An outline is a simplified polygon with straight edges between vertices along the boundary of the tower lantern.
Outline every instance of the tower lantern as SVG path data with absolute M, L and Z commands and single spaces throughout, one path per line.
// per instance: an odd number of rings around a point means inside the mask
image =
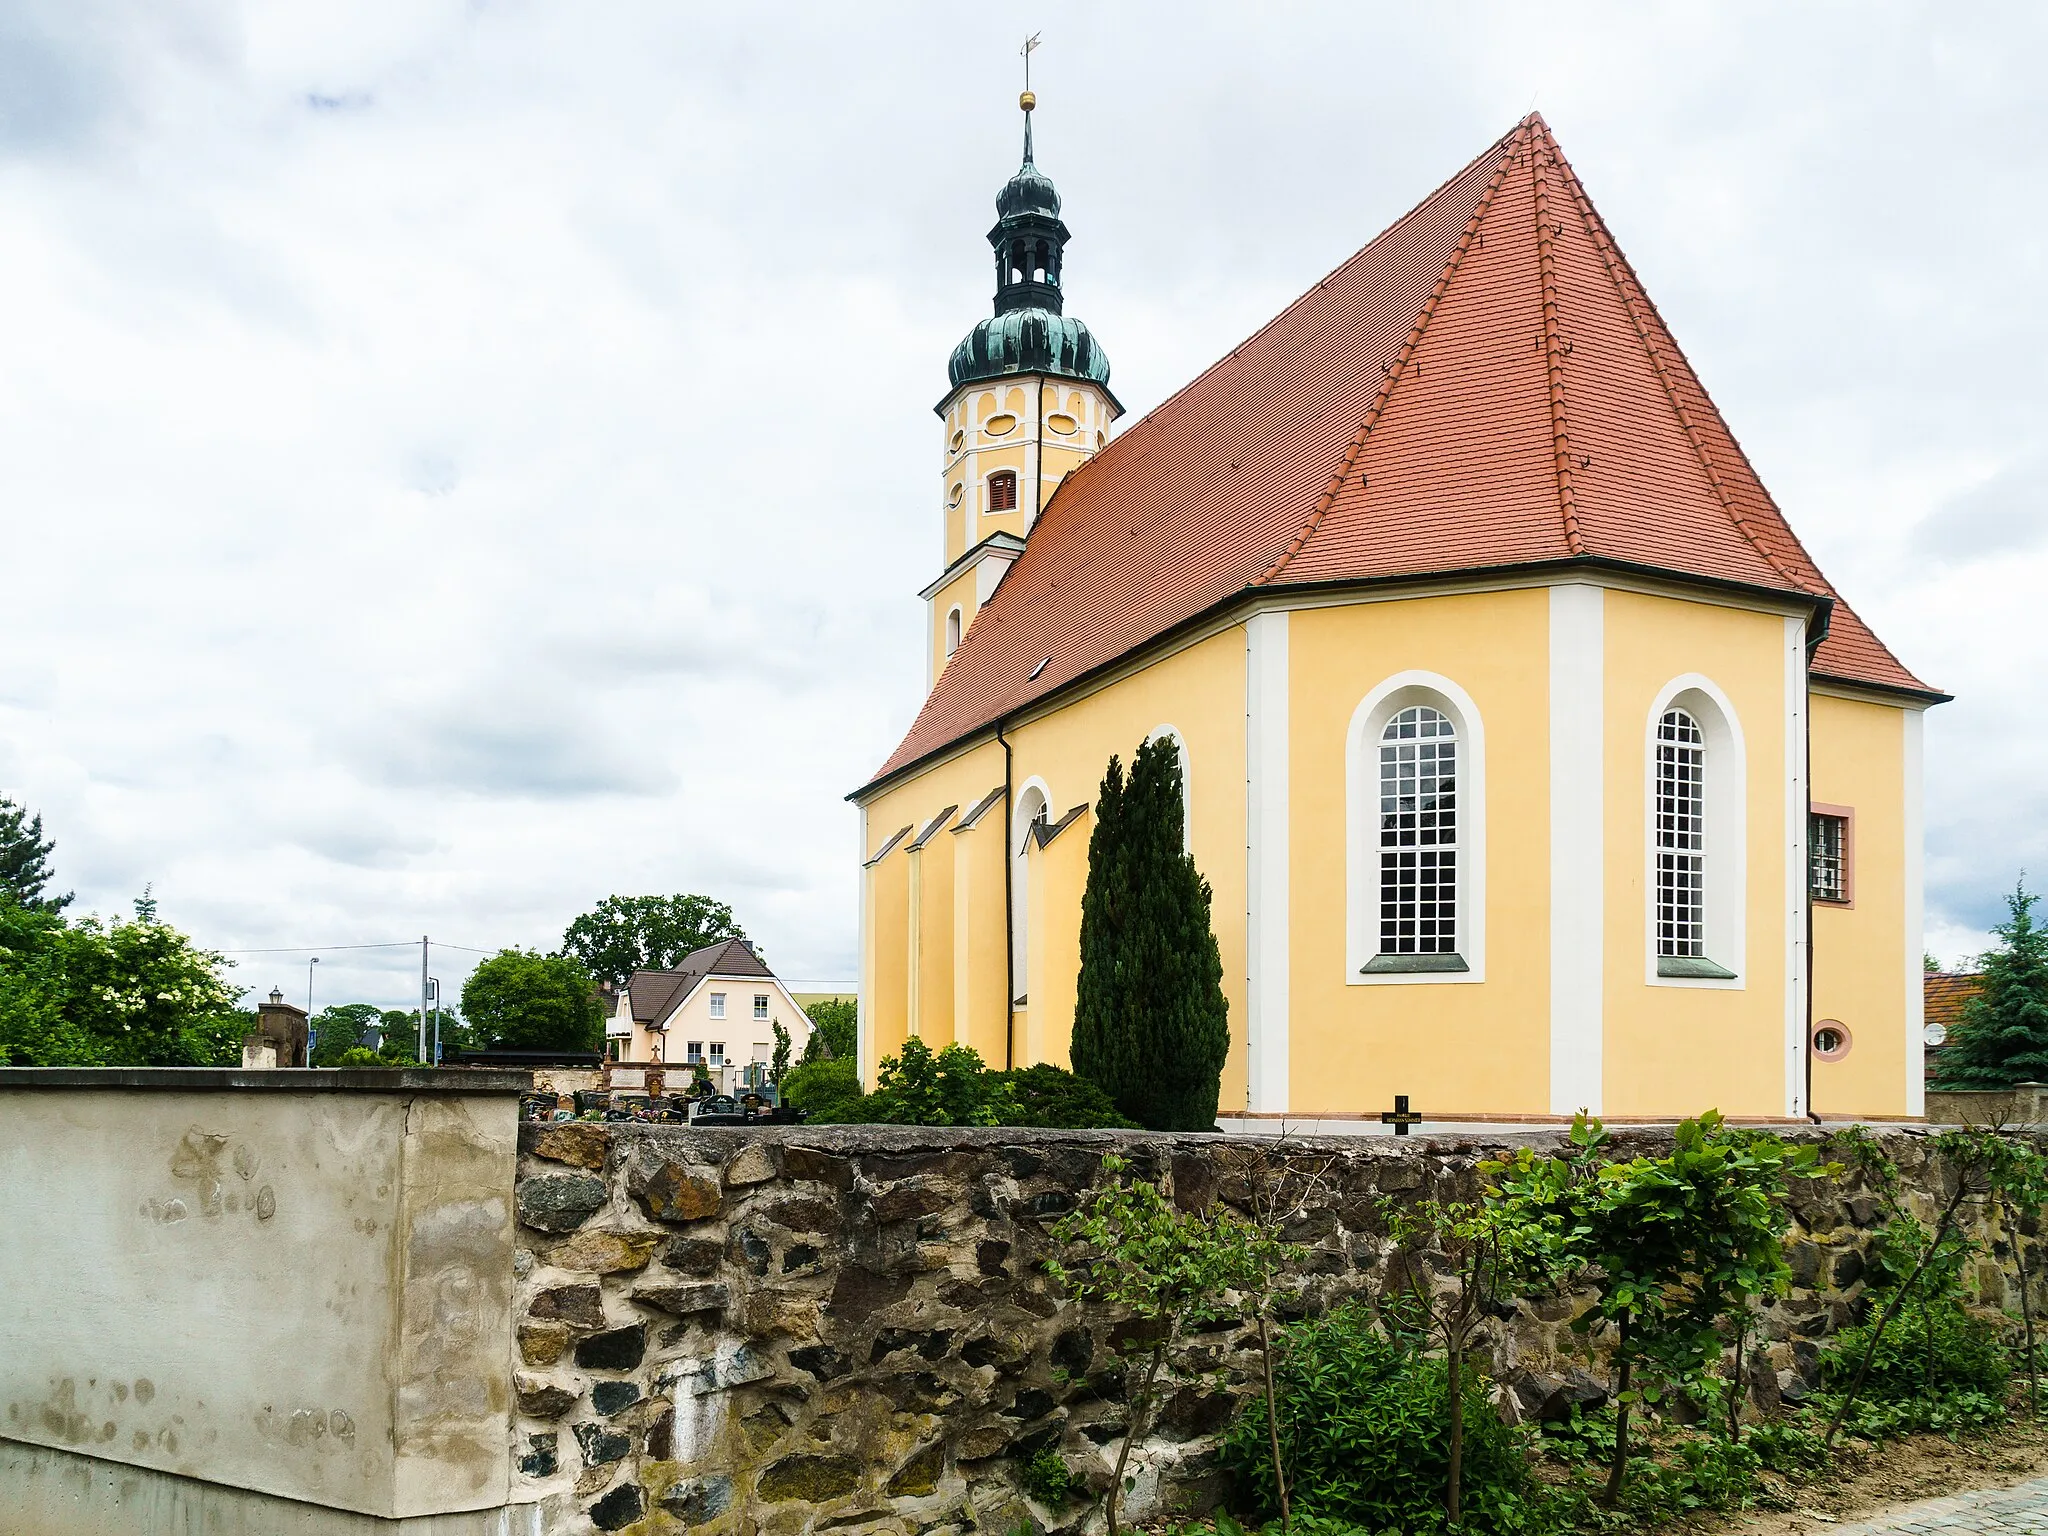
M 1018 102 L 1024 114 L 1022 163 L 996 195 L 997 221 L 986 235 L 995 259 L 996 285 L 991 312 L 956 345 L 949 361 L 949 391 L 935 409 L 943 425 L 942 572 L 922 593 L 928 605 L 929 681 L 935 682 L 1009 563 L 1014 560 L 1061 479 L 1104 445 L 1122 407 L 1109 388 L 1109 361 L 1086 324 L 1064 312 L 1064 252 L 1070 238 L 1054 183 L 1035 163 L 1032 125 L 1037 99 L 1027 83 L 1031 39 L 1026 46 L 1027 85 Z

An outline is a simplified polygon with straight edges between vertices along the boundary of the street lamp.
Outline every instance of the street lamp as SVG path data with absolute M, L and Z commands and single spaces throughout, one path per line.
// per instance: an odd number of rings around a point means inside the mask
M 308 1061 L 315 1041 L 315 1036 L 312 1026 L 314 991 L 314 969 L 319 962 L 319 957 L 309 957 L 307 1018 L 308 1024 Z

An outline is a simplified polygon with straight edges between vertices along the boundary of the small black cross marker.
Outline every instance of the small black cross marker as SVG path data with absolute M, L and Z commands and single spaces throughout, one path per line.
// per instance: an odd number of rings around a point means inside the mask
M 1408 1095 L 1395 1095 L 1393 1110 L 1381 1112 L 1379 1118 L 1382 1123 L 1393 1125 L 1395 1136 L 1407 1136 L 1411 1125 L 1421 1123 L 1424 1118 L 1422 1114 L 1410 1110 Z

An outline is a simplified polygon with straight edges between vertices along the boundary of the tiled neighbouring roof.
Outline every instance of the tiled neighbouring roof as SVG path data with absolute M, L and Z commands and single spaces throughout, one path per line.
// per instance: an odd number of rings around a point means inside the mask
M 1931 696 L 1834 592 L 1789 527 L 1661 320 L 1540 117 L 1533 114 L 1288 309 L 1065 479 L 877 780 L 943 749 L 1250 589 L 1439 576 L 1585 559 L 1833 601 L 1830 629 L 1813 662 L 1814 676 Z
M 637 1023 L 650 1026 L 665 1018 L 699 981 L 710 975 L 773 978 L 773 974 L 744 940 L 732 939 L 693 951 L 673 970 L 636 970 L 627 984 L 632 1016 Z
M 1952 1031 L 1959 1021 L 1964 1004 L 1982 991 L 1984 978 L 1981 973 L 1962 974 L 1929 972 L 1924 974 L 1924 1019 L 1927 1024 L 1939 1024 Z

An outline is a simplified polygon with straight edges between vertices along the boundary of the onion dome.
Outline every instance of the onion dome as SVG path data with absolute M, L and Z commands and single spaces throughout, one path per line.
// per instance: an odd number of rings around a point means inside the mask
M 987 236 L 995 255 L 997 284 L 991 316 L 981 321 L 954 349 L 948 364 L 951 386 L 1017 374 L 1043 374 L 1083 380 L 1107 389 L 1111 369 L 1105 353 L 1084 322 L 1063 313 L 1062 275 L 1064 250 L 1071 234 L 1060 218 L 1061 202 L 1052 180 L 1034 164 L 1031 113 L 1036 100 L 1027 93 L 1020 103 L 1026 112 L 1021 166 L 996 195 L 998 220 Z

